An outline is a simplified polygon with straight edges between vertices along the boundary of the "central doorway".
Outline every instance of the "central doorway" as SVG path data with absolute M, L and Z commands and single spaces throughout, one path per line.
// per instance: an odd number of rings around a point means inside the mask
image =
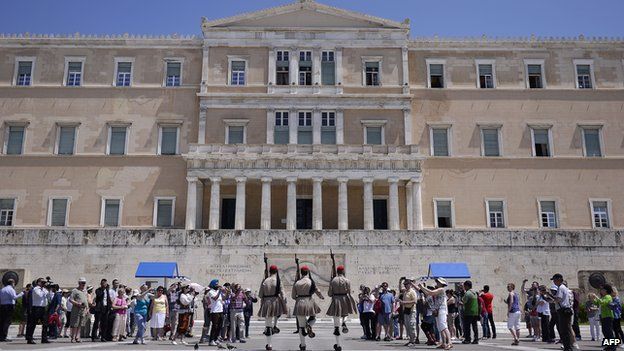
M 387 203 L 387 199 L 373 199 L 373 209 L 374 229 L 384 230 L 388 229 L 388 220 Z
M 312 199 L 305 199 L 299 198 L 296 202 L 296 229 L 312 229 L 312 223 L 313 203 Z

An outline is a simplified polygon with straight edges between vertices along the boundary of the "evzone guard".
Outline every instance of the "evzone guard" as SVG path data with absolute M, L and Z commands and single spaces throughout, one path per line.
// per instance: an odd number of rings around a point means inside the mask
M 332 299 L 326 315 L 333 317 L 334 329 L 333 333 L 336 339 L 336 344 L 334 344 L 334 351 L 342 351 L 341 328 L 342 325 L 342 333 L 347 333 L 348 329 L 345 322 L 345 318 L 350 314 L 357 314 L 357 308 L 356 303 L 351 294 L 350 282 L 345 276 L 345 268 L 341 265 L 336 268 L 333 252 L 329 251 L 332 259 L 332 278 L 329 285 L 328 295 Z
M 312 338 L 315 336 L 312 328 L 315 322 L 315 316 L 322 311 L 313 298 L 313 294 L 318 295 L 320 299 L 324 299 L 311 276 L 309 268 L 306 266 L 299 267 L 299 261 L 295 255 L 296 267 L 297 265 L 296 281 L 293 286 L 292 291 L 292 297 L 295 301 L 295 305 L 293 310 L 293 314 L 296 318 L 299 332 L 300 343 L 299 350 L 306 350 L 306 345 L 305 336 Z
M 287 314 L 287 308 L 285 299 L 277 266 L 272 265 L 268 268 L 268 261 L 266 255 L 264 256 L 265 270 L 265 278 L 262 283 L 259 292 L 259 296 L 261 300 L 261 305 L 257 316 L 265 318 L 265 330 L 263 334 L 266 336 L 266 351 L 272 351 L 272 335 L 279 333 L 279 329 L 277 325 L 278 318 L 283 314 Z

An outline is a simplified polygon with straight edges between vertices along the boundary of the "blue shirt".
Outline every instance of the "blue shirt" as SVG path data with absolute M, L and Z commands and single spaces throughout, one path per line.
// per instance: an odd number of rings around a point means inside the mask
M 513 298 L 511 302 L 509 312 L 512 313 L 518 312 L 520 311 L 519 300 L 518 294 L 514 292 L 513 294 Z
M 14 286 L 8 285 L 0 289 L 0 305 L 13 305 L 15 304 L 15 300 L 22 296 L 23 292 L 17 295 L 15 291 L 13 287 Z
M 392 310 L 394 302 L 394 296 L 388 291 L 385 293 L 381 294 L 379 298 L 380 298 L 383 304 L 383 312 L 387 314 L 392 313 Z

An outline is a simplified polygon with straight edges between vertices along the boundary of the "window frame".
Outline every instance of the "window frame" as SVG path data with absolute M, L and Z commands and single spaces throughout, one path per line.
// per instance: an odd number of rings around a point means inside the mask
M 452 150 L 452 134 L 451 132 L 452 124 L 428 124 L 429 130 L 429 141 L 430 157 L 450 157 L 453 155 Z M 446 129 L 447 135 L 447 146 L 448 156 L 434 156 L 434 144 L 433 135 L 434 129 Z
M 291 110 L 285 110 L 277 110 L 273 111 L 273 116 L 272 120 L 273 128 L 273 144 L 280 145 L 286 145 L 290 144 L 290 131 L 292 124 L 292 119 L 291 115 L 293 114 Z M 288 135 L 288 141 L 284 144 L 279 144 L 275 142 L 276 138 L 275 137 L 277 132 L 284 132 L 284 127 L 287 127 Z M 287 114 L 286 118 L 288 125 L 284 126 L 283 121 L 284 123 L 284 113 Z M 279 119 L 281 124 L 279 125 L 277 123 L 279 113 Z M 281 129 L 278 129 L 279 126 Z
M 249 122 L 249 119 L 224 119 L 223 122 L 226 126 L 225 131 L 225 144 L 230 144 L 229 139 L 229 131 L 230 127 L 243 127 L 243 140 L 242 144 L 247 144 L 247 126 Z M 237 144 L 233 144 L 231 145 L 235 145 Z
M 184 57 L 166 57 L 163 59 L 164 69 L 164 73 L 162 87 L 167 88 L 174 88 L 183 86 L 183 77 L 184 61 Z M 174 85 L 167 85 L 167 68 L 168 63 L 180 63 L 180 81 L 178 86 Z M 133 63 L 131 73 L 131 86 L 133 85 L 133 81 L 134 61 Z
M 320 110 L 320 118 L 319 122 L 320 126 L 320 144 L 329 145 L 337 145 L 337 119 L 338 119 L 336 110 Z M 333 132 L 334 136 L 334 143 L 323 143 L 322 137 L 324 132 Z M 323 114 L 326 114 L 328 125 L 323 126 Z M 331 114 L 333 114 L 333 126 L 328 124 L 331 119 Z
M 363 126 L 363 145 L 386 145 L 385 130 L 385 125 L 387 124 L 387 120 L 362 120 L 360 121 Z M 370 144 L 368 143 L 367 130 L 368 127 L 381 127 L 381 144 Z
M 486 217 L 486 224 L 487 228 L 497 230 L 502 229 L 506 229 L 510 226 L 508 225 L 507 204 L 505 198 L 493 198 L 487 197 L 483 200 L 485 201 Z M 490 206 L 489 202 L 496 201 L 502 202 L 502 207 L 503 205 L 502 211 L 503 219 L 502 217 L 503 223 L 503 227 L 491 227 L 490 218 Z
M 546 158 L 550 158 L 554 157 L 553 140 L 552 130 L 553 124 L 527 124 L 530 130 L 531 138 L 531 145 L 532 157 Z M 548 140 L 549 156 L 537 156 L 535 146 L 535 130 L 547 130 L 548 134 Z
M 8 228 L 15 227 L 15 223 L 18 198 L 17 196 L 0 196 L 1 201 L 2 200 L 13 200 L 13 204 L 11 221 L 11 225 L 0 225 L 0 228 Z
M 107 134 L 106 155 L 111 156 L 121 156 L 128 155 L 129 138 L 131 123 L 118 123 L 112 122 L 107 124 Z M 125 127 L 126 129 L 124 145 L 124 153 L 120 155 L 114 154 L 116 155 L 111 155 L 110 151 L 111 147 L 112 137 L 112 129 L 115 127 Z
M 69 227 L 69 216 L 71 205 L 72 196 L 50 196 L 48 199 L 48 206 L 47 215 L 46 226 L 50 227 L 58 227 L 62 228 L 65 227 Z M 55 199 L 66 199 L 67 203 L 64 222 L 64 226 L 52 226 L 52 222 L 53 200 L 57 200 Z
M 181 123 L 158 123 L 158 136 L 157 155 L 168 156 L 173 156 L 180 155 L 180 137 Z M 169 127 L 176 127 L 176 146 L 174 155 L 166 154 L 162 154 L 162 143 L 163 129 Z
M 84 84 L 84 68 L 86 60 L 86 57 L 82 56 L 66 56 L 64 59 L 64 73 L 62 83 L 63 86 L 72 87 L 82 87 Z M 81 62 L 80 81 L 80 85 L 68 85 L 69 63 L 72 62 Z
M 434 228 L 439 229 L 453 229 L 456 227 L 455 216 L 454 202 L 454 198 L 446 198 L 434 197 L 433 200 L 434 222 Z M 448 227 L 439 227 L 437 217 L 438 219 L 438 201 L 448 201 L 450 202 L 451 212 L 451 227 L 447 228 Z
M 100 223 L 100 227 L 107 228 L 113 228 L 122 227 L 123 200 L 123 197 L 115 196 L 102 196 L 101 199 L 101 204 Z M 105 223 L 105 210 L 106 200 L 119 200 L 118 222 L 117 226 L 106 226 Z
M 331 49 L 327 49 L 329 50 L 321 50 L 320 55 L 320 65 L 319 69 L 320 75 L 320 80 L 319 84 L 322 85 L 333 86 L 337 85 L 336 77 L 337 77 L 336 51 L 337 50 Z M 334 84 L 324 84 L 323 81 L 323 63 L 326 62 L 331 62 L 333 65 Z M 331 60 L 323 61 L 323 55 L 324 53 L 328 53 L 327 54 L 328 59 L 331 53 L 333 60 Z
M 380 87 L 383 85 L 382 82 L 383 75 L 382 71 L 383 61 L 383 56 L 361 56 L 362 66 L 362 86 L 367 87 Z M 366 76 L 367 72 L 366 71 L 366 63 L 373 62 L 378 63 L 378 68 L 377 77 L 378 85 L 367 85 Z M 334 58 L 335 60 L 335 55 Z
M 477 77 L 476 82 L 476 87 L 480 89 L 494 89 L 498 88 L 497 80 L 496 71 L 495 59 L 476 59 L 475 62 L 476 73 Z M 491 88 L 481 87 L 480 80 L 480 76 L 479 65 L 491 65 L 492 67 L 492 84 L 493 86 Z
M 604 124 L 577 124 L 581 131 L 582 146 L 583 152 L 583 157 L 594 158 L 605 158 L 605 151 L 603 134 L 603 130 Z M 600 156 L 588 156 L 586 145 L 585 131 L 590 129 L 598 130 L 598 137 L 600 152 Z
M 575 88 L 579 90 L 593 90 L 597 89 L 595 80 L 594 61 L 593 59 L 573 59 L 574 72 Z M 589 65 L 590 69 L 590 78 L 592 86 L 591 88 L 580 88 L 578 80 L 579 75 L 578 74 L 578 65 Z
M 16 122 L 6 121 L 4 124 L 4 138 L 2 148 L 2 154 L 6 156 L 19 156 L 25 154 L 25 149 L 27 133 L 27 128 L 30 123 L 28 122 Z M 10 133 L 10 127 L 21 127 L 24 129 L 22 139 L 21 152 L 18 154 L 8 154 L 8 149 Z
M 450 83 L 447 78 L 447 71 L 446 60 L 444 59 L 438 59 L 432 58 L 430 59 L 426 59 L 427 84 L 427 88 L 432 89 L 444 89 L 450 87 Z M 431 74 L 430 65 L 432 64 L 441 64 L 443 67 L 442 77 L 443 83 L 441 88 L 432 88 L 431 83 Z
M 524 65 L 525 73 L 524 71 L 526 89 L 546 89 L 547 87 L 547 82 L 545 72 L 545 59 L 524 59 Z M 541 71 L 541 79 L 542 87 L 540 88 L 532 88 L 530 87 L 528 67 L 530 65 L 540 65 Z
M 77 154 L 77 150 L 79 131 L 80 122 L 56 122 L 56 138 L 54 150 L 54 154 L 58 156 L 73 156 Z M 71 154 L 61 154 L 59 153 L 61 133 L 61 127 L 74 127 L 74 138 L 73 149 Z
M 34 79 L 36 66 L 36 62 L 37 56 L 16 56 L 14 65 L 13 86 L 22 87 L 34 86 Z M 19 62 L 28 62 L 28 61 L 32 63 L 31 70 L 30 85 L 18 85 Z
M 152 226 L 155 228 L 162 228 L 157 226 L 158 206 L 158 201 L 161 200 L 172 200 L 171 222 L 171 226 L 167 227 L 161 227 L 164 228 L 175 228 L 175 214 L 176 200 L 176 196 L 155 196 L 154 198 L 153 217 Z
M 249 85 L 248 82 L 249 74 L 248 76 L 249 66 L 249 56 L 233 55 L 228 55 L 228 62 L 227 81 L 226 85 L 231 86 L 245 86 Z M 245 76 L 244 80 L 244 84 L 232 84 L 232 65 L 233 61 L 243 61 L 245 64 L 244 74 Z
M 555 230 L 561 228 L 561 223 L 560 208 L 559 199 L 552 197 L 537 197 L 538 217 L 539 227 L 540 229 Z M 544 227 L 542 220 L 542 207 L 541 202 L 545 202 L 547 201 L 554 202 L 555 208 L 555 227 Z
M 275 84 L 273 85 L 280 86 L 290 86 L 292 79 L 292 73 L 290 67 L 290 62 L 292 53 L 290 49 L 275 49 L 275 78 L 274 76 Z M 288 64 L 283 66 L 287 68 L 287 77 L 286 84 L 278 84 L 278 75 L 285 73 L 280 71 L 279 69 L 281 66 L 277 62 L 285 62 Z M 283 59 L 285 51 L 288 55 L 288 60 L 277 60 L 281 53 Z
M 135 59 L 134 57 L 115 57 L 114 60 L 114 74 L 112 86 L 117 87 L 126 88 L 135 86 L 134 85 Z M 121 62 L 130 62 L 131 64 L 130 77 L 130 84 L 127 86 L 123 86 L 117 85 L 118 81 L 118 64 Z M 166 76 L 166 71 L 165 74 Z
M 502 124 L 489 124 L 478 124 L 480 131 L 480 136 L 481 150 L 480 157 L 503 157 L 502 131 Z M 485 146 L 483 130 L 485 129 L 497 129 L 498 149 L 498 156 L 485 156 Z
M 592 229 L 601 230 L 606 230 L 614 228 L 613 224 L 612 207 L 612 203 L 611 199 L 605 198 L 589 198 L 590 212 L 592 227 Z M 594 208 L 594 202 L 605 202 L 607 205 L 608 227 L 597 227 L 594 218 L 595 211 Z
M 297 76 L 296 85 L 301 86 L 310 86 L 314 85 L 314 79 L 315 67 L 314 60 L 315 62 L 314 55 L 314 51 L 310 49 L 301 49 L 296 51 L 298 59 L 297 62 Z M 302 71 L 306 76 L 309 74 L 310 80 L 310 84 L 301 84 L 301 75 Z M 303 71 L 302 70 L 301 62 L 310 62 L 310 71 Z M 302 61 L 301 56 L 302 52 L 305 58 L 309 52 L 310 56 L 310 61 Z M 307 79 L 304 80 L 307 81 Z

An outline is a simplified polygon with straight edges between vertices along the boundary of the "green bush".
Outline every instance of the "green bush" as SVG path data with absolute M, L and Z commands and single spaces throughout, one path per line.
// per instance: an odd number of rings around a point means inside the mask
M 578 317 L 579 323 L 588 323 L 588 319 L 586 310 L 584 307 L 584 305 L 581 305 L 579 309 L 579 315 Z
M 20 297 L 16 302 L 15 309 L 13 314 L 12 321 L 14 324 L 18 324 L 22 322 L 24 318 L 23 309 L 22 299 Z

